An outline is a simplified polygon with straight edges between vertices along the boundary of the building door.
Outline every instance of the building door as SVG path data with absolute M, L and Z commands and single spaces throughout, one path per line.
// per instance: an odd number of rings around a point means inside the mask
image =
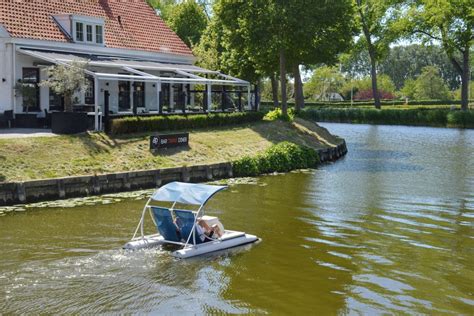
M 170 90 L 169 83 L 163 83 L 161 87 L 160 96 L 161 98 L 160 103 L 162 108 L 166 106 L 167 109 L 169 109 L 170 99 Z
M 134 82 L 133 84 L 134 86 L 133 99 L 134 113 L 136 113 L 136 109 L 139 108 L 144 108 L 145 106 L 145 83 L 143 82 Z
M 130 111 L 130 82 L 128 81 L 120 81 L 118 82 L 119 96 L 118 104 L 119 106 L 119 112 Z
M 40 80 L 39 75 L 39 68 L 22 68 L 22 75 L 21 94 L 23 101 L 23 112 L 36 111 L 40 111 L 40 93 L 39 84 Z

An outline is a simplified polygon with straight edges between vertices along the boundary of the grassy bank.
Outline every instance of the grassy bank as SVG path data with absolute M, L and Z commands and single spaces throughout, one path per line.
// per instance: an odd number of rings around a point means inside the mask
M 191 130 L 189 147 L 181 147 L 165 150 L 153 155 L 149 150 L 149 138 L 150 133 L 119 136 L 109 136 L 103 133 L 93 133 L 81 135 L 23 139 L 0 139 L 0 182 L 29 180 L 77 175 L 85 175 L 134 170 L 152 169 L 188 165 L 233 161 L 245 156 L 254 155 L 267 149 L 272 145 L 283 141 L 287 141 L 314 148 L 320 148 L 332 145 L 337 139 L 315 125 L 304 126 L 300 124 L 278 121 L 272 122 L 262 122 L 231 127 L 222 127 L 209 129 Z
M 428 126 L 443 127 L 474 128 L 474 111 L 455 111 L 447 109 L 437 108 L 439 109 L 425 108 L 422 107 L 413 109 L 403 108 L 393 108 L 380 110 L 364 108 L 305 108 L 299 115 L 303 118 L 324 122 L 359 123 L 377 124 L 400 125 Z

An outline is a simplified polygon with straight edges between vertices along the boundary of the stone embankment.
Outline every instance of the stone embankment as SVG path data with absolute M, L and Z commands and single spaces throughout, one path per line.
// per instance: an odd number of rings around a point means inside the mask
M 218 179 L 229 178 L 233 176 L 232 163 L 222 163 L 184 167 L 113 173 L 88 176 L 77 176 L 39 180 L 0 183 L 0 206 L 6 206 L 41 201 L 62 199 L 127 191 L 157 187 L 163 184 L 173 181 L 196 182 Z M 318 150 L 319 156 L 322 163 L 334 161 L 347 154 L 346 142 L 342 140 L 337 146 Z

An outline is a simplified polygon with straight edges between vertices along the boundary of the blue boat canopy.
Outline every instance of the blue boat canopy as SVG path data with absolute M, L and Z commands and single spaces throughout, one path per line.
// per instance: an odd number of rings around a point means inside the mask
M 152 196 L 153 200 L 157 201 L 176 202 L 184 204 L 197 205 L 202 205 L 206 203 L 214 194 L 228 187 L 226 186 L 222 186 L 201 184 L 197 184 L 178 182 L 172 182 L 163 186 L 156 190 Z

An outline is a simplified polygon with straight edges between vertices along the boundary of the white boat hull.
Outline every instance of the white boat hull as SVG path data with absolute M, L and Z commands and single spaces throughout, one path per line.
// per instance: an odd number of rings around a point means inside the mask
M 196 245 L 189 245 L 181 249 L 171 252 L 172 256 L 179 258 L 188 258 L 219 251 L 247 244 L 253 243 L 259 240 L 258 236 L 235 231 L 226 231 L 222 238 Z M 154 247 L 167 243 L 161 235 L 156 234 L 137 238 L 127 243 L 123 246 L 123 249 L 132 250 L 136 250 Z
M 222 250 L 231 248 L 243 245 L 252 243 L 257 241 L 259 237 L 252 235 L 243 233 L 233 232 L 238 233 L 235 237 L 229 238 L 225 238 L 196 245 L 189 245 L 182 249 L 177 250 L 171 253 L 173 256 L 179 258 L 188 258 Z
M 131 250 L 135 250 L 147 248 L 155 247 L 164 243 L 164 239 L 161 235 L 157 234 L 153 235 L 149 235 L 145 236 L 142 239 L 141 237 L 130 241 L 123 246 L 123 249 Z

